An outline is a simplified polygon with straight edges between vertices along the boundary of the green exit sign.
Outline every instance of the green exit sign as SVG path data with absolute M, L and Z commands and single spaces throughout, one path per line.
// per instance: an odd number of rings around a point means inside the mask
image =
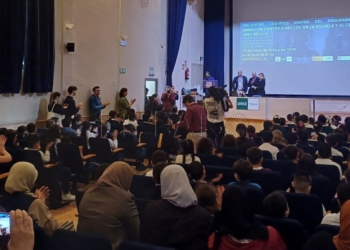
M 120 74 L 125 74 L 126 73 L 126 69 L 124 68 L 120 68 L 120 72 L 119 70 Z

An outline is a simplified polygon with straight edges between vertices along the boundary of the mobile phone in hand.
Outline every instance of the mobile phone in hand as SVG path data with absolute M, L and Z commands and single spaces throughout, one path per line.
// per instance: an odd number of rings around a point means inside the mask
M 10 226 L 11 228 L 10 221 L 10 214 L 8 213 L 1 212 L 0 215 L 0 235 L 3 236 L 10 235 Z

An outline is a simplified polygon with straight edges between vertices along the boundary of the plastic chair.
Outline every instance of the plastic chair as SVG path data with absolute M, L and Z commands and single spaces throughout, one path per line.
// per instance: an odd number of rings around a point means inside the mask
M 112 250 L 111 244 L 106 237 L 90 234 L 75 232 L 70 231 L 66 230 L 56 230 L 53 234 L 53 245 L 55 250 L 74 250 L 78 249 L 91 250 Z
M 120 250 L 176 250 L 172 248 L 157 247 L 157 246 L 148 245 L 136 242 L 130 241 L 124 241 L 120 244 L 119 249 Z
M 302 248 L 305 243 L 307 238 L 307 234 L 304 229 L 302 225 L 299 221 L 292 219 L 285 218 L 283 219 L 276 219 L 258 215 L 256 215 L 256 219 L 266 226 L 272 226 L 278 231 L 286 245 L 288 250 L 298 250 L 302 249 Z

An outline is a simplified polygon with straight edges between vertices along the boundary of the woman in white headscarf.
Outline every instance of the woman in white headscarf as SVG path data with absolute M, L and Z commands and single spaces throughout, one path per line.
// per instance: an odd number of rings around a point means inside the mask
M 201 207 L 197 206 L 197 199 L 195 193 L 190 185 L 188 176 L 182 167 L 178 165 L 169 165 L 161 172 L 161 195 L 162 199 L 154 202 L 146 207 L 143 217 L 144 219 L 141 224 L 141 239 L 144 243 L 161 246 L 170 247 L 178 249 L 207 249 L 208 238 L 212 230 L 212 219 L 210 213 Z

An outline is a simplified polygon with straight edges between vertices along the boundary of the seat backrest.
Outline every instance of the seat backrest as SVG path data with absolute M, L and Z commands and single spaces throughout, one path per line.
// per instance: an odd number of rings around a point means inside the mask
M 205 165 L 219 166 L 223 166 L 223 160 L 219 157 L 215 155 L 205 154 L 196 154 L 200 159 L 202 164 Z
M 159 247 L 150 245 L 143 244 L 138 242 L 128 241 L 124 241 L 120 244 L 119 249 L 120 250 L 156 250 L 176 250 L 172 248 Z
M 340 226 L 329 225 L 325 224 L 321 224 L 316 227 L 316 233 L 324 231 L 334 236 L 338 234 L 339 234 L 340 228 Z
M 315 195 L 319 197 L 326 208 L 326 210 L 330 209 L 331 205 L 331 201 L 335 194 L 333 190 L 332 183 L 329 178 L 328 178 L 324 176 L 313 176 L 312 179 L 312 185 L 310 193 Z
M 296 173 L 297 166 L 295 163 L 286 161 L 264 160 L 262 164 L 263 167 L 271 169 L 273 172 L 277 172 L 280 174 L 281 178 L 281 183 L 282 187 L 284 190 L 288 188 L 290 184 L 290 180 L 289 179 L 291 175 Z
M 39 151 L 35 150 L 24 150 L 24 155 L 25 161 L 30 163 L 33 164 L 38 172 L 38 177 L 36 182 L 38 185 L 39 186 L 43 186 L 46 184 L 44 172 L 45 170 L 43 162 L 40 154 Z
M 318 150 L 314 147 L 310 146 L 302 146 L 298 145 L 296 146 L 301 149 L 306 153 L 310 153 L 308 154 L 315 155 L 317 151 Z
M 108 139 L 104 138 L 89 138 L 89 142 L 90 148 L 91 153 L 96 154 L 96 157 L 100 164 L 101 163 L 105 163 L 110 162 L 111 157 L 112 155 L 110 145 Z
M 310 140 L 307 142 L 314 147 L 317 148 L 318 148 L 319 142 L 318 141 Z
M 343 157 L 339 156 L 332 156 L 332 158 L 331 158 L 333 162 L 335 162 L 341 166 L 343 172 L 345 172 L 346 171 L 348 167 L 347 164 L 343 164 Z
M 232 168 L 234 163 L 240 160 L 241 158 L 237 156 L 228 156 L 227 158 L 226 156 L 225 162 L 225 166 L 228 167 Z
M 301 250 L 306 241 L 307 237 L 306 233 L 302 225 L 299 221 L 292 219 L 284 218 L 286 219 L 277 219 L 271 218 L 264 216 L 256 215 L 256 219 L 266 226 L 271 226 L 277 230 L 281 236 L 286 245 L 288 250 Z
M 86 138 L 84 137 L 80 137 L 76 136 L 74 137 L 70 137 L 72 143 L 78 145 L 78 147 L 81 146 L 83 146 L 83 155 L 88 155 L 89 153 L 89 151 Z
M 238 156 L 238 152 L 237 148 L 220 147 L 217 147 L 217 151 L 223 153 L 225 159 L 226 158 L 227 160 L 227 157 L 232 156 Z
M 234 181 L 234 173 L 233 168 L 221 167 L 207 165 L 205 166 L 206 174 L 206 180 L 209 181 L 215 178 L 216 178 L 217 175 L 221 173 L 223 174 L 223 178 L 221 180 L 219 184 L 229 184 L 229 183 Z
M 136 148 L 137 142 L 135 142 L 135 138 L 133 134 L 127 132 L 123 132 L 118 134 L 118 147 L 123 148 L 124 148 L 123 153 L 126 158 L 135 158 L 137 153 L 137 146 Z
M 272 155 L 271 152 L 263 150 L 262 149 L 263 159 L 271 159 L 272 161 L 273 157 Z
M 79 170 L 83 168 L 83 161 L 81 157 L 78 145 L 74 144 L 58 143 L 57 146 L 58 155 L 58 159 L 62 162 L 63 166 L 71 169 L 72 173 L 77 174 Z
M 263 191 L 260 189 L 256 187 L 252 186 L 253 187 L 248 187 L 244 188 L 244 189 L 249 197 L 251 206 L 252 207 L 255 214 L 263 214 L 263 210 L 262 206 L 263 202 L 265 196 Z
M 253 171 L 253 173 L 251 177 L 250 176 L 250 181 L 259 184 L 264 192 L 265 196 L 269 195 L 271 193 L 277 190 L 281 190 L 282 189 L 281 184 L 281 178 L 280 174 L 276 172 L 260 170 L 261 171 Z
M 333 187 L 333 191 L 335 191 L 339 184 L 340 180 L 340 176 L 339 171 L 337 167 L 332 165 L 328 165 L 316 164 L 318 171 L 321 175 L 326 177 L 329 178 L 332 183 Z
M 154 133 L 148 133 L 142 132 L 140 135 L 140 142 L 142 143 L 146 143 L 145 150 L 146 148 L 146 155 L 149 159 L 152 156 L 153 152 L 157 150 L 158 146 L 159 137 L 159 133 L 158 135 Z
M 297 220 L 303 225 L 305 229 L 312 233 L 313 233 L 317 225 L 319 225 L 322 220 L 323 216 L 323 207 L 321 199 L 315 195 L 311 194 L 303 194 L 291 193 L 283 192 L 287 199 L 290 211 L 289 218 Z
M 142 198 L 146 190 L 155 186 L 155 183 L 152 177 L 143 176 L 137 175 L 133 175 L 133 177 L 130 189 L 130 193 L 132 193 L 135 197 L 140 198 Z
M 66 230 L 59 230 L 54 230 L 53 237 L 53 245 L 56 250 L 74 250 L 78 249 L 91 250 L 112 250 L 111 245 L 107 238 L 101 235 L 101 236 L 90 234 L 75 232 L 70 231 Z

